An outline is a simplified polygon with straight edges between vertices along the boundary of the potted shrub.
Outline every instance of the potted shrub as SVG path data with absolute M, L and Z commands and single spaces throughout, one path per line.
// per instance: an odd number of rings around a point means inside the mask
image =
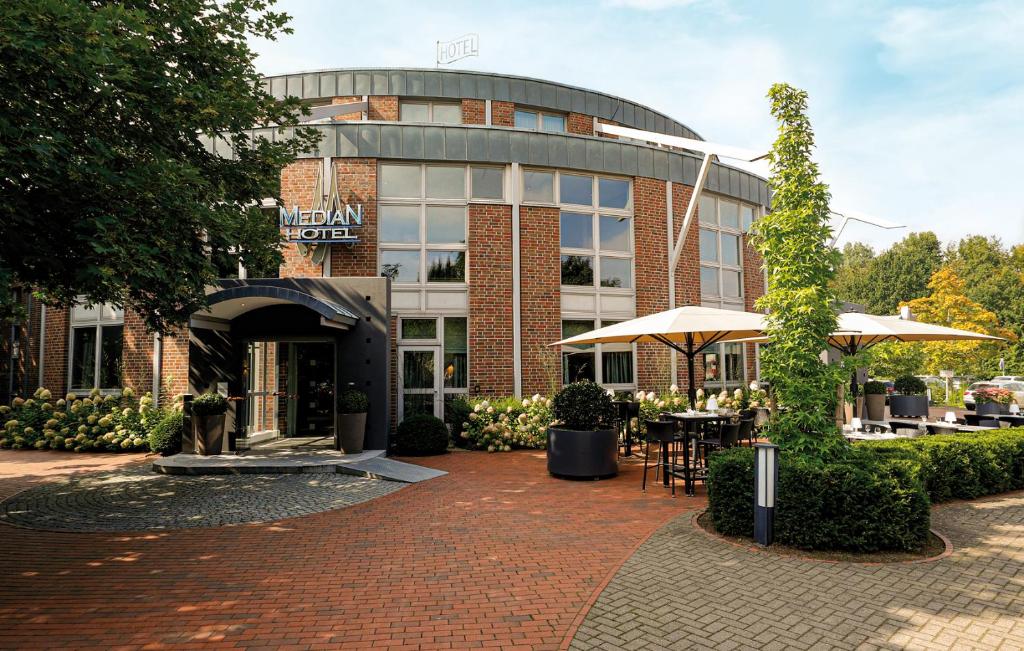
M 887 390 L 883 382 L 872 380 L 863 385 L 868 417 L 869 420 L 880 421 L 885 420 L 885 407 Z
M 340 450 L 347 454 L 352 454 L 362 452 L 365 435 L 366 421 L 366 416 L 368 409 L 368 399 L 365 393 L 352 387 L 343 390 L 339 397 L 337 421 L 337 427 L 335 433 L 335 449 Z
M 916 417 L 929 416 L 928 400 L 926 394 L 926 384 L 917 377 L 907 375 L 897 378 L 894 382 L 895 395 L 890 398 L 890 412 L 891 416 L 910 417 Z
M 614 476 L 618 473 L 617 458 L 617 433 L 613 426 L 615 410 L 611 397 L 597 384 L 589 381 L 584 381 L 565 385 L 553 399 L 553 410 L 556 424 L 549 427 L 547 452 L 548 470 L 553 476 L 573 478 L 601 478 Z
M 975 405 L 975 412 L 980 415 L 991 414 L 1009 413 L 1009 406 L 1013 399 L 1013 393 L 1009 390 L 997 387 L 976 390 L 974 393 Z
M 194 427 L 196 434 L 195 438 L 201 455 L 221 454 L 223 447 L 225 424 L 225 414 L 228 408 L 228 402 L 226 398 L 218 393 L 208 391 L 192 400 L 191 405 Z

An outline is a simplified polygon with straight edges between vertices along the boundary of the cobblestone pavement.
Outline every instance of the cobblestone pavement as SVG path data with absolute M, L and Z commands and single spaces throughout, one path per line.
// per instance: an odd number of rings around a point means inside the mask
M 171 476 L 158 474 L 146 467 L 72 477 L 65 482 L 44 484 L 24 491 L 0 504 L 0 521 L 27 527 L 63 531 L 133 531 L 206 527 L 277 520 L 345 507 L 384 495 L 404 487 L 403 483 L 330 473 L 261 475 Z
M 547 475 L 544 453 L 526 451 L 501 454 L 468 452 L 410 460 L 451 473 L 353 506 L 269 523 L 128 533 L 71 533 L 0 526 L 0 648 L 262 648 L 415 649 L 448 648 L 558 649 L 595 591 L 649 534 L 683 511 L 704 505 L 703 497 L 671 499 L 662 487 L 640 493 L 640 466 L 625 464 L 618 478 L 594 483 L 556 480 Z
M 955 551 L 950 557 L 927 563 L 876 565 L 808 561 L 749 550 L 712 538 L 692 527 L 690 515 L 680 516 L 657 532 L 625 563 L 594 604 L 573 640 L 572 649 L 812 649 L 1024 649 L 1024 492 L 981 501 L 940 506 L 933 511 L 933 527 L 951 539 Z

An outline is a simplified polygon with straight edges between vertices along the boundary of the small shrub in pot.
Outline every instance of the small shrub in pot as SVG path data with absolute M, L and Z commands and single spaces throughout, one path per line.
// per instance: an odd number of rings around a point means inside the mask
M 869 420 L 885 420 L 886 385 L 882 382 L 873 380 L 864 384 L 864 389 L 865 399 Z
M 225 427 L 225 417 L 229 404 L 226 398 L 218 393 L 212 392 L 207 392 L 196 397 L 191 404 L 194 425 L 197 434 L 196 438 L 202 455 L 217 454 L 222 453 Z
M 556 424 L 548 429 L 548 469 L 551 474 L 560 477 L 583 478 L 599 478 L 617 475 L 617 433 L 613 426 L 615 415 L 615 408 L 610 395 L 596 383 L 584 381 L 566 385 L 555 397 L 552 404 Z
M 337 429 L 335 433 L 335 449 L 343 451 L 347 454 L 355 454 L 363 451 L 363 445 L 365 437 L 366 421 L 369 404 L 367 395 L 363 392 L 350 386 L 340 393 L 338 401 Z
M 926 396 L 927 387 L 923 381 L 916 377 L 907 375 L 896 378 L 894 382 L 894 389 L 898 395 L 893 395 L 890 399 L 890 412 L 891 416 L 915 417 L 928 416 L 928 400 Z

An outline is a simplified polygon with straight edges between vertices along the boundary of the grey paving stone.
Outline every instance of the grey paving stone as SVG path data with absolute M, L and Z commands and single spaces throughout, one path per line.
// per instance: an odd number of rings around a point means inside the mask
M 407 484 L 338 474 L 306 474 L 178 476 L 158 474 L 143 467 L 97 474 L 33 487 L 0 503 L 0 520 L 24 527 L 66 531 L 132 531 L 206 527 L 271 521 L 350 506 L 399 490 Z
M 588 614 L 571 646 L 572 650 L 614 646 L 625 649 L 747 648 L 782 649 L 1021 648 L 1024 626 L 1024 494 L 1016 493 L 989 500 L 941 506 L 933 511 L 933 527 L 947 535 L 955 546 L 953 556 L 930 563 L 877 565 L 814 562 L 750 551 L 707 536 L 692 527 L 689 514 L 679 517 L 654 534 L 620 569 Z M 642 626 L 623 631 L 622 621 L 639 622 Z

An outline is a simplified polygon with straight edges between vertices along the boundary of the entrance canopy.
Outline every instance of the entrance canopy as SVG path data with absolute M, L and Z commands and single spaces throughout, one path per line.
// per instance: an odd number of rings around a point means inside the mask
M 235 285 L 216 290 L 208 295 L 208 308 L 195 313 L 193 319 L 200 321 L 229 321 L 249 311 L 273 305 L 290 304 L 304 306 L 320 315 L 321 325 L 345 329 L 349 328 L 360 320 L 349 308 L 322 296 L 316 296 L 298 289 L 262 281 L 258 284 L 251 284 L 239 280 Z

